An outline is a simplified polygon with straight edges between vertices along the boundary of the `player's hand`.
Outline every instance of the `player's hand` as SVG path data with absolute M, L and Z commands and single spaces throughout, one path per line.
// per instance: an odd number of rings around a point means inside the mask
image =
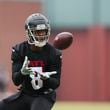
M 29 61 L 27 56 L 25 56 L 24 62 L 22 68 L 21 67 L 21 72 L 23 75 L 27 75 L 34 74 L 34 73 L 31 68 L 28 67 Z
M 47 72 L 37 73 L 41 76 L 39 77 L 44 80 L 50 78 L 50 76 L 57 73 L 56 71 L 51 71 L 53 72 Z

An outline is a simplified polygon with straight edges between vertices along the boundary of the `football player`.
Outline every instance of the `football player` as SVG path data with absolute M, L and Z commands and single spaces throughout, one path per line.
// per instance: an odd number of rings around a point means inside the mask
M 25 24 L 25 28 L 27 39 L 28 40 L 18 44 L 16 44 L 12 49 L 12 57 L 11 55 L 12 63 L 12 79 L 15 85 L 20 87 L 18 92 L 11 96 L 7 98 L 2 100 L 0 103 L 0 110 L 51 110 L 52 107 L 56 100 L 56 89 L 59 87 L 60 83 L 61 70 L 62 60 L 61 58 L 62 54 L 60 50 L 58 50 L 48 43 L 49 38 L 50 34 L 50 24 L 48 20 L 45 16 L 40 13 L 36 13 L 31 15 L 26 19 Z

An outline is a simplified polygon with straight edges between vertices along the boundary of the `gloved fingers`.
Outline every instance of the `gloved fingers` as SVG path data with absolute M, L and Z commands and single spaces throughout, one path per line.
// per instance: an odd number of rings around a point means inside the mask
M 24 68 L 28 67 L 29 61 L 28 62 L 28 57 L 26 55 L 25 57 L 23 65 L 23 69 Z
M 30 74 L 35 74 L 35 73 L 32 69 L 28 67 L 28 69 L 27 69 Z
M 51 71 L 53 72 L 46 72 L 44 73 L 50 75 L 48 76 L 58 73 L 55 71 Z

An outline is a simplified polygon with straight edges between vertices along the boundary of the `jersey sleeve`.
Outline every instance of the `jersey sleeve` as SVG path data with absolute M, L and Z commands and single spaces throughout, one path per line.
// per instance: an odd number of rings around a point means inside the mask
M 12 79 L 15 85 L 18 86 L 21 84 L 22 84 L 23 80 L 24 80 L 24 76 L 22 75 L 20 71 L 22 66 L 22 63 L 21 58 L 19 54 L 19 53 L 15 47 L 13 47 L 12 50 L 11 58 L 12 62 Z

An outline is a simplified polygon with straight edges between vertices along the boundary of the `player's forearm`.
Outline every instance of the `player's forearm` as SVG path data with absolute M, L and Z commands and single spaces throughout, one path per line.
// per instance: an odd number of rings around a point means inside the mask
M 15 85 L 18 86 L 21 84 L 22 84 L 22 83 L 24 80 L 24 76 L 19 72 L 14 72 L 12 76 L 12 79 Z
M 50 78 L 44 81 L 44 85 L 48 87 L 49 88 L 55 89 L 59 87 L 60 83 L 60 81 L 55 78 Z
M 55 71 L 55 69 L 57 73 L 45 81 L 47 87 L 48 86 L 50 88 L 55 89 L 59 87 L 60 83 L 61 69 L 61 64 L 60 61 L 58 65 L 54 65 L 56 66 L 53 68 L 51 67 L 52 70 L 50 71 Z

